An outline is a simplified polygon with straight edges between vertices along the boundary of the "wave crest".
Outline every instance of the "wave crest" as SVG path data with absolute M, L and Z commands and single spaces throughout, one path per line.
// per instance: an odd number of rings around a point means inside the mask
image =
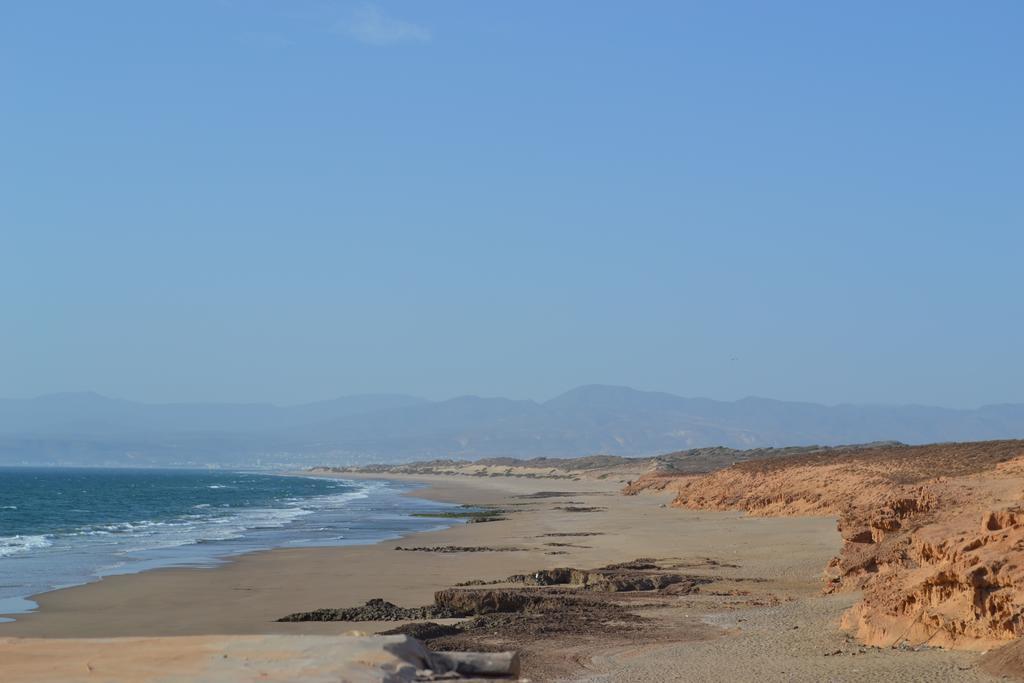
M 50 546 L 52 543 L 48 537 L 43 535 L 14 535 L 16 536 L 0 537 L 0 557 L 5 557 L 25 552 Z

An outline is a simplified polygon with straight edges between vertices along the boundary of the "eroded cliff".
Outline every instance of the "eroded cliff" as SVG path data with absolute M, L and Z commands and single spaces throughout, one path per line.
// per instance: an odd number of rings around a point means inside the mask
M 866 643 L 882 646 L 904 643 L 984 650 L 1024 635 L 1024 440 L 907 447 L 890 445 L 859 451 L 815 454 L 739 464 L 710 474 L 697 476 L 648 475 L 629 485 L 626 494 L 656 489 L 676 491 L 675 506 L 696 509 L 742 510 L 752 515 L 836 515 L 844 546 L 825 570 L 826 591 L 862 590 L 862 598 L 844 617 L 844 625 Z

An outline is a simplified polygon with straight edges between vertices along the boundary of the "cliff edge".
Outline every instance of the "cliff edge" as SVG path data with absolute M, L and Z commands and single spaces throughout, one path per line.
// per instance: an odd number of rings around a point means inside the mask
M 862 599 L 844 615 L 843 624 L 866 643 L 879 646 L 924 645 L 984 651 L 1024 636 L 1024 441 L 993 441 L 919 446 L 888 445 L 843 452 L 826 452 L 742 463 L 705 475 L 648 474 L 625 488 L 627 495 L 649 490 L 675 490 L 674 506 L 693 509 L 741 510 L 753 515 L 836 515 L 844 545 L 825 570 L 826 592 L 862 590 Z

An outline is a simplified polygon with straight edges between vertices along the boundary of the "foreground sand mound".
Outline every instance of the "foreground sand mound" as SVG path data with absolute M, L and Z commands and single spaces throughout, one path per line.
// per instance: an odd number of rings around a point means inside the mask
M 902 643 L 984 650 L 1024 635 L 1024 440 L 908 447 L 891 445 L 843 453 L 825 453 L 744 463 L 704 476 L 649 475 L 629 485 L 626 494 L 652 490 L 675 490 L 674 506 L 696 509 L 741 510 L 753 515 L 835 515 L 844 541 L 842 551 L 826 568 L 827 591 L 863 590 L 863 599 L 844 616 L 844 624 L 867 643 L 884 647 Z

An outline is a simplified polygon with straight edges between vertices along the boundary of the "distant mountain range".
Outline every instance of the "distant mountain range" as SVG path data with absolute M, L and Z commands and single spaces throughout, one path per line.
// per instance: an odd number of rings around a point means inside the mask
M 913 443 L 1024 438 L 1024 404 L 1001 404 L 966 410 L 921 406 L 850 405 L 833 406 L 755 398 L 729 402 L 600 385 L 581 386 L 546 402 L 465 396 L 437 402 L 398 394 L 359 395 L 294 406 L 199 403 L 149 404 L 109 398 L 95 393 L 55 394 L 27 400 L 0 399 L 0 464 L 213 465 L 352 464 L 434 458 L 577 456 L 596 454 L 643 456 L 708 446 L 739 448 L 845 444 L 892 440 Z

